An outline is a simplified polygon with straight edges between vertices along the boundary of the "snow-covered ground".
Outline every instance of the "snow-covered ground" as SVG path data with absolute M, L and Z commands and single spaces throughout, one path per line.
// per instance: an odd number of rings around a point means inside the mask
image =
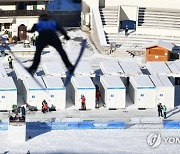
M 146 139 L 149 134 L 153 132 L 157 133 L 161 133 L 162 137 L 180 137 L 180 130 L 165 130 L 160 128 L 158 129 L 153 128 L 149 129 L 138 129 L 132 127 L 132 128 L 117 130 L 118 129 L 108 130 L 64 130 L 44 132 L 40 129 L 39 132 L 30 132 L 38 135 L 28 140 L 24 143 L 12 143 L 8 142 L 8 131 L 0 131 L 0 153 L 21 153 L 23 154 L 29 151 L 32 153 L 57 153 L 55 154 L 64 153 L 124 153 L 122 154 L 129 153 L 179 153 L 180 144 L 176 143 L 166 143 L 162 142 L 157 148 L 153 149 L 146 144 Z M 122 110 L 110 111 L 108 109 L 102 108 L 89 111 L 81 112 L 74 109 L 72 102 L 68 100 L 68 107 L 66 110 L 44 114 L 38 112 L 34 113 L 28 113 L 26 117 L 30 120 L 33 120 L 33 118 L 38 121 L 44 118 L 50 118 L 54 117 L 61 118 L 69 117 L 92 118 L 98 118 L 104 120 L 108 120 L 112 119 L 117 120 L 126 120 L 132 117 L 141 117 L 146 116 L 157 117 L 157 113 L 156 109 L 152 110 L 140 111 L 134 109 L 130 99 L 128 98 L 126 103 L 130 104 L 126 110 Z M 66 41 L 61 37 L 64 47 L 71 61 L 74 62 L 79 52 L 81 40 L 84 38 L 88 39 L 88 47 L 85 51 L 81 61 L 88 61 L 96 72 L 99 68 L 99 63 L 102 61 L 109 61 L 113 60 L 120 61 L 135 61 L 141 66 L 145 65 L 143 57 L 136 57 L 132 58 L 122 57 L 114 57 L 110 55 L 101 55 L 96 49 L 90 40 L 88 34 L 83 32 L 79 29 L 67 31 L 72 40 Z M 59 61 L 63 64 L 61 59 L 57 52 L 52 48 L 50 47 L 45 49 L 42 55 L 41 63 L 39 69 L 41 70 L 42 63 L 46 61 Z M 23 51 L 24 49 L 22 44 L 14 46 L 10 46 L 12 50 L 16 51 L 15 53 L 23 63 L 28 65 L 31 61 L 34 55 L 23 55 L 17 52 L 19 51 Z M 172 119 L 180 119 L 180 113 L 178 108 L 168 114 L 173 114 Z M 6 58 L 1 58 L 9 74 L 11 74 L 12 70 L 8 68 L 8 63 Z M 6 113 L 0 113 L 0 119 L 6 118 L 8 114 Z M 25 50 L 34 50 L 34 47 L 32 47 Z M 127 110 L 129 112 L 122 112 Z
M 137 154 L 152 153 L 157 153 L 161 154 L 168 153 L 178 154 L 180 149 L 180 144 L 178 143 L 167 142 L 167 143 L 164 142 L 164 138 L 175 137 L 180 137 L 180 130 L 154 130 L 148 129 L 144 130 L 130 129 L 123 130 L 69 130 L 53 131 L 42 134 L 33 138 L 29 140 L 24 143 L 8 143 L 7 138 L 7 131 L 3 132 L 0 132 L 0 153 L 4 153 L 15 154 L 13 153 L 21 154 L 26 154 L 29 150 L 31 154 L 35 153 L 39 154 L 43 153 L 56 154 L 61 154 L 65 153 L 70 154 L 77 154 L 82 153 L 86 154 L 101 153 L 108 154 L 106 153 L 121 154 L 133 153 Z M 147 143 L 147 138 L 149 134 L 154 133 L 161 133 L 161 144 L 155 148 L 151 148 Z

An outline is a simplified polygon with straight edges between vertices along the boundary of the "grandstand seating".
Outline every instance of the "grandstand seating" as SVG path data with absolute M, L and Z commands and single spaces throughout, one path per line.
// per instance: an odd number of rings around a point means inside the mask
M 165 9 L 155 8 L 144 8 L 140 7 L 139 9 L 138 22 L 138 26 L 141 26 L 152 27 L 156 26 L 156 28 L 160 28 L 175 29 L 180 28 L 180 10 Z
M 99 10 L 102 22 L 104 29 L 105 32 L 118 32 L 119 28 L 119 8 L 117 7 L 108 7 L 104 8 L 100 8 Z
M 112 42 L 116 42 L 117 47 L 119 47 L 120 48 L 116 48 L 116 52 L 119 52 L 126 51 L 130 53 L 136 53 L 136 55 L 139 51 L 139 54 L 142 54 L 145 50 L 146 49 L 142 47 L 147 43 L 151 42 L 158 39 L 173 43 L 174 44 L 177 46 L 174 49 L 173 47 L 173 51 L 178 51 L 180 50 L 178 46 L 180 46 L 180 37 L 164 36 L 157 35 L 137 34 L 130 34 L 127 38 L 124 34 L 124 32 L 120 32 L 120 33 L 113 34 L 107 33 L 106 36 L 107 43 L 110 44 Z
M 115 55 L 125 55 L 125 56 L 137 54 L 141 55 L 144 53 L 145 49 L 143 48 L 144 44 L 151 42 L 158 39 L 173 43 L 175 46 L 175 48 L 173 48 L 173 51 L 180 51 L 180 36 L 174 36 L 174 35 L 167 32 L 168 33 L 163 33 L 163 35 L 157 34 L 155 32 L 151 34 L 139 33 L 136 31 L 131 30 L 129 36 L 128 34 L 128 38 L 124 33 L 124 30 L 120 30 L 119 22 L 119 9 L 118 7 L 114 7 L 110 6 L 112 7 L 101 8 L 99 9 L 103 26 L 107 43 L 108 45 L 115 43 L 116 45 L 116 52 L 112 53 Z M 142 27 L 144 28 L 151 29 L 159 29 L 166 30 L 166 29 L 170 31 L 173 30 L 178 30 L 180 27 L 180 10 L 167 9 L 155 8 L 145 8 L 141 7 L 139 8 L 138 19 L 138 23 L 136 29 L 137 30 Z M 112 29 L 115 27 L 119 28 L 117 32 Z M 106 28 L 109 27 L 109 29 Z
M 106 26 L 104 25 L 113 26 L 117 26 L 118 24 L 118 8 L 116 7 L 108 7 L 106 8 L 101 8 L 99 9 L 103 25 Z

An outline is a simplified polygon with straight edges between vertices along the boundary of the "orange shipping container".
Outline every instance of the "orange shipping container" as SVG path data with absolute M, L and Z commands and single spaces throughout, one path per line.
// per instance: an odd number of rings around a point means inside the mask
M 170 58 L 170 51 L 167 49 L 160 47 L 156 46 L 154 47 L 146 48 L 146 61 L 168 61 Z
M 173 47 L 173 45 L 172 44 L 161 40 L 156 40 L 158 41 L 154 41 L 147 45 L 146 48 L 146 61 L 168 61 L 170 58 L 170 53 Z

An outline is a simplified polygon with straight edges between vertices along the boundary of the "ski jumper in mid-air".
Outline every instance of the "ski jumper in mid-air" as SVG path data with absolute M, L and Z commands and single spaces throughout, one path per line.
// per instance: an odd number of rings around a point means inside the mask
M 39 16 L 39 21 L 38 23 L 33 25 L 32 29 L 27 31 L 28 32 L 32 33 L 36 31 L 40 34 L 39 35 L 36 41 L 36 50 L 35 55 L 33 60 L 33 64 L 28 68 L 27 69 L 29 73 L 33 75 L 36 71 L 40 62 L 41 57 L 41 53 L 43 49 L 44 48 L 48 45 L 52 46 L 53 47 L 57 50 L 61 57 L 64 63 L 68 70 L 68 71 L 73 72 L 74 68 L 74 67 L 69 60 L 66 53 L 63 48 L 60 40 L 56 32 L 58 31 L 62 33 L 67 41 L 68 40 L 70 39 L 65 30 L 54 21 L 50 20 L 48 15 L 47 14 L 43 14 Z

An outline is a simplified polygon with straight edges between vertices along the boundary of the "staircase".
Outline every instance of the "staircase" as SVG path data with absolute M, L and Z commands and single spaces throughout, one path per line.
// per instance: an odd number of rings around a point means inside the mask
M 170 42 L 176 45 L 176 48 L 173 49 L 173 51 L 180 51 L 180 48 L 177 46 L 180 46 L 180 37 L 164 36 L 156 35 L 136 34 L 132 33 L 127 36 L 124 35 L 124 32 L 122 32 L 115 34 L 107 33 L 106 36 L 107 43 L 110 44 L 113 42 L 116 42 L 116 47 L 117 45 L 116 52 L 126 52 L 131 54 L 132 55 L 143 55 L 145 51 L 144 45 L 153 41 L 156 40 L 160 39 L 165 41 Z
M 108 39 L 108 34 L 110 34 L 114 35 L 119 33 L 119 8 L 117 7 L 107 7 L 105 8 L 100 8 L 99 10 L 103 26 L 106 37 L 106 39 L 107 43 L 111 45 L 111 46 L 115 46 L 113 45 L 114 43 L 116 47 L 116 42 L 118 40 L 110 41 Z M 116 56 L 129 57 L 132 55 L 130 54 L 124 50 L 119 51 L 121 52 L 116 52 L 116 51 L 111 53 L 112 56 Z M 117 48 L 115 47 L 111 47 L 114 48 L 116 48 L 117 51 Z
M 140 7 L 139 9 L 138 22 L 138 26 L 149 27 L 163 28 L 170 29 L 180 29 L 180 10 L 163 9 L 153 8 L 144 8 Z
M 108 7 L 104 8 L 101 8 L 99 9 L 102 22 L 103 26 L 105 32 L 116 33 L 119 31 L 119 8 L 117 7 Z
M 104 26 L 109 26 L 111 27 L 119 25 L 118 24 L 118 20 L 119 22 L 118 17 L 118 6 L 117 8 L 115 7 L 109 7 L 105 8 L 101 8 L 99 9 L 101 18 L 103 25 Z
M 117 7 L 109 7 L 105 8 L 101 8 L 99 9 L 103 26 L 104 31 L 105 33 L 107 44 L 114 47 L 115 45 L 116 50 L 110 55 L 117 56 L 124 56 L 128 57 L 136 55 L 140 56 L 144 55 L 145 51 L 144 45 L 158 39 L 166 41 L 175 44 L 175 48 L 172 49 L 175 51 L 179 51 L 180 53 L 180 37 L 176 36 L 166 36 L 166 34 L 163 35 L 165 36 L 154 34 L 142 34 L 134 33 L 134 31 L 133 30 L 128 32 L 130 34 L 127 36 L 125 36 L 124 31 L 119 32 L 119 8 Z M 138 22 L 138 27 L 147 27 L 151 29 L 155 28 L 170 29 L 180 29 L 180 10 L 159 9 L 157 8 L 144 8 L 140 7 L 139 9 Z M 117 27 L 117 32 L 113 31 L 113 27 Z

